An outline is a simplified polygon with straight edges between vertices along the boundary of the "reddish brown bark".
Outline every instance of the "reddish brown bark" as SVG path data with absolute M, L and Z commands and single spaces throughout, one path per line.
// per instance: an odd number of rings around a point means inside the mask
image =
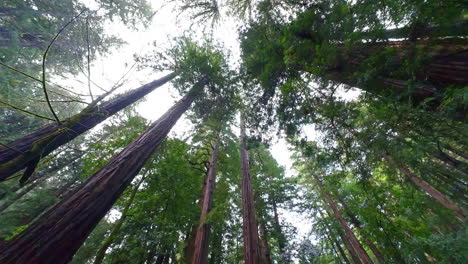
M 211 231 L 211 225 L 205 222 L 208 214 L 212 210 L 213 195 L 216 179 L 216 173 L 217 161 L 219 149 L 219 138 L 217 138 L 214 147 L 210 160 L 207 174 L 202 192 L 202 198 L 200 202 L 201 207 L 201 211 L 199 223 L 196 233 L 194 237 L 193 248 L 193 252 L 190 263 L 193 264 L 203 264 L 207 263 L 208 255 L 209 238 Z
M 30 226 L 23 232 L 8 243 L 4 248 L 0 249 L 0 263 L 19 264 L 68 263 L 89 234 L 139 172 L 145 162 L 166 137 L 168 133 L 180 117 L 189 107 L 203 86 L 204 82 L 198 84 L 183 98 L 172 107 L 137 138 L 80 186 L 76 188 L 38 220 Z
M 249 159 L 245 141 L 245 126 L 244 119 L 241 115 L 240 128 L 240 146 L 241 168 L 241 174 L 242 176 L 241 185 L 242 207 L 243 223 L 244 258 L 244 264 L 256 264 L 260 263 L 260 259 L 258 237 L 257 223 L 255 217 L 255 212 L 253 195 L 251 181 L 251 176 L 249 166 Z
M 352 231 L 348 224 L 343 217 L 340 212 L 336 204 L 333 200 L 331 196 L 323 187 L 319 179 L 317 177 L 316 180 L 323 194 L 324 198 L 331 208 L 336 218 L 344 230 L 346 238 L 347 237 L 350 243 L 361 260 L 365 264 L 372 264 L 373 262 L 361 244 Z
M 464 219 L 467 215 L 465 211 L 449 198 L 431 185 L 413 173 L 407 168 L 402 165 L 396 164 L 393 159 L 389 156 L 385 154 L 384 158 L 388 163 L 394 166 L 404 175 L 425 192 L 430 196 L 437 201 L 446 208 L 452 211 L 456 217 L 460 219 Z
M 86 108 L 76 115 L 65 120 L 60 124 L 55 123 L 49 124 L 30 134 L 7 144 L 10 148 L 0 146 L 0 180 L 1 182 L 22 169 L 27 168 L 33 171 L 39 160 L 43 158 L 59 147 L 69 142 L 76 137 L 92 128 L 117 112 L 125 108 L 174 78 L 177 73 L 171 73 L 159 79 L 120 95 L 115 98 L 94 106 Z

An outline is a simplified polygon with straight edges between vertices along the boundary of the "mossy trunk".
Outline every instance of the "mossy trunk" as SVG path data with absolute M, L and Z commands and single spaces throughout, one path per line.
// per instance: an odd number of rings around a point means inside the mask
M 15 173 L 25 168 L 33 171 L 39 161 L 46 156 L 59 147 L 69 142 L 78 136 L 89 130 L 119 111 L 125 108 L 174 78 L 178 73 L 171 73 L 159 79 L 144 85 L 100 104 L 85 108 L 80 113 L 65 120 L 60 124 L 55 123 L 49 124 L 32 133 L 7 144 L 9 147 L 0 146 L 0 181 L 4 181 Z

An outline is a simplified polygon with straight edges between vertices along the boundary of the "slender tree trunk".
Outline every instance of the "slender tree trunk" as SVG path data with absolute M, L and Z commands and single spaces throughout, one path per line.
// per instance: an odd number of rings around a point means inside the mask
M 325 229 L 325 234 L 327 238 L 332 245 L 335 250 L 336 253 L 339 254 L 346 264 L 350 264 L 349 260 L 346 255 L 338 241 L 334 238 L 333 240 L 331 237 L 330 232 L 328 228 Z M 336 250 L 335 248 L 336 245 Z
M 337 248 L 339 252 L 339 253 L 343 259 L 345 263 L 350 264 L 350 262 L 345 253 L 339 242 L 337 240 L 333 240 L 333 241 Z
M 345 220 L 339 211 L 337 206 L 331 197 L 331 195 L 324 189 L 322 184 L 317 176 L 316 178 L 317 183 L 321 190 L 326 201 L 331 208 L 336 218 L 345 231 L 345 235 L 349 238 L 349 241 L 361 260 L 363 264 L 372 264 L 373 262 L 361 244 L 358 240 Z
M 92 128 L 117 112 L 123 109 L 174 78 L 178 73 L 171 73 L 159 79 L 142 86 L 139 88 L 128 92 L 108 101 L 104 102 L 99 105 L 91 105 L 87 107 L 78 114 L 71 117 L 65 120 L 60 124 L 55 123 L 49 124 L 30 134 L 14 141 L 8 144 L 9 148 L 0 146 L 0 181 L 3 181 L 15 173 L 25 168 L 29 169 L 33 171 L 39 161 L 46 156 L 59 147 L 69 142 L 76 137 Z
M 241 129 L 240 140 L 241 173 L 242 174 L 241 189 L 242 203 L 243 225 L 244 254 L 244 264 L 259 264 L 260 260 L 257 225 L 255 217 L 255 212 L 253 194 L 251 182 L 251 177 L 250 173 L 248 152 L 246 148 L 245 135 L 245 124 L 242 114 L 240 124 Z
M 137 174 L 146 161 L 154 151 L 160 145 L 179 118 L 190 106 L 195 98 L 201 91 L 206 81 L 202 81 L 194 86 L 188 94 L 178 102 L 144 132 L 85 182 L 75 189 L 37 221 L 16 237 L 0 250 L 0 263 L 17 264 L 31 264 L 52 263 L 56 264 L 67 263 L 78 249 L 92 230 L 106 213 Z
M 259 223 L 260 243 L 261 263 L 264 264 L 270 264 L 272 263 L 270 255 L 270 251 L 268 245 L 267 232 L 266 234 L 265 226 L 261 220 Z
M 129 198 L 125 205 L 123 210 L 121 216 L 114 225 L 110 234 L 106 238 L 97 252 L 95 257 L 94 264 L 101 264 L 105 256 L 106 252 L 109 247 L 113 242 L 115 238 L 118 234 L 125 220 L 127 215 L 130 208 L 133 203 L 134 199 L 139 188 L 143 182 L 149 170 L 146 170 L 139 182 L 135 186 L 131 193 Z
M 282 231 L 281 226 L 279 219 L 277 207 L 277 205 L 275 201 L 274 200 L 272 204 L 274 215 L 274 227 L 278 236 L 278 245 L 281 258 L 284 263 L 289 263 L 290 261 L 289 256 L 286 255 L 286 240 Z
M 340 230 L 339 229 L 338 233 L 349 253 L 355 264 L 362 264 L 362 263 L 356 251 L 352 245 L 351 244 L 349 240 L 344 233 Z
M 190 263 L 193 264 L 206 264 L 208 259 L 209 247 L 209 238 L 211 231 L 211 225 L 205 222 L 208 215 L 212 208 L 213 198 L 213 194 L 215 186 L 216 178 L 216 171 L 219 148 L 219 142 L 220 140 L 218 136 L 215 143 L 214 148 L 210 160 L 207 175 L 202 193 L 203 193 L 201 201 L 201 212 L 200 216 L 199 225 L 196 233 L 194 239 L 194 249 Z
M 340 201 L 341 205 L 342 204 L 343 208 L 348 216 L 349 216 L 351 222 L 360 232 L 364 232 L 361 227 L 361 223 L 357 218 L 351 211 L 347 205 L 344 201 L 344 200 L 339 197 L 336 198 Z M 366 234 L 362 234 L 363 236 L 364 243 L 369 247 L 379 262 L 380 263 L 385 263 L 385 259 L 380 251 L 373 242 L 368 239 L 365 235 Z
M 407 168 L 403 166 L 398 164 L 389 156 L 385 154 L 384 158 L 388 163 L 396 167 L 402 174 L 406 176 L 415 184 L 446 208 L 452 211 L 455 216 L 463 220 L 467 216 L 463 209 L 459 207 L 456 203 L 439 191 L 431 185 L 413 173 Z

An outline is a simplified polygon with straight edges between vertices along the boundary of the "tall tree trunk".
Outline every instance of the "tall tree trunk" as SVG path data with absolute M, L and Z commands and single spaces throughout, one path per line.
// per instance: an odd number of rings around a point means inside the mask
M 338 201 L 342 204 L 343 208 L 348 216 L 349 216 L 351 222 L 356 228 L 358 230 L 361 232 L 364 232 L 361 226 L 361 223 L 357 218 L 351 211 L 347 205 L 341 197 L 337 196 Z M 365 235 L 366 234 L 362 234 L 363 236 L 364 243 L 370 248 L 374 255 L 381 264 L 385 263 L 385 259 L 380 251 L 373 242 L 368 239 Z
M 117 112 L 123 109 L 174 78 L 178 73 L 171 73 L 159 79 L 144 85 L 139 88 L 120 95 L 115 98 L 97 105 L 92 104 L 84 109 L 78 114 L 71 117 L 65 120 L 60 124 L 55 123 L 49 124 L 30 134 L 14 141 L 8 144 L 9 148 L 0 145 L 0 181 L 3 181 L 15 173 L 25 168 L 33 171 L 39 161 L 46 156 L 59 147 L 69 142 L 76 137 L 92 128 Z
M 286 249 L 286 239 L 283 234 L 278 214 L 277 205 L 275 201 L 274 200 L 272 204 L 274 216 L 274 226 L 275 230 L 278 235 L 278 242 L 279 252 L 281 256 L 281 260 L 285 263 L 289 263 L 290 261 L 289 256 L 285 255 L 287 254 Z
M 244 264 L 259 264 L 260 260 L 257 225 L 255 217 L 255 212 L 250 170 L 248 152 L 246 148 L 245 135 L 245 126 L 243 114 L 242 113 L 240 124 L 240 146 L 241 168 L 242 179 L 241 184 L 242 207 L 243 223 L 244 258 Z
M 266 234 L 265 226 L 261 220 L 259 223 L 260 247 L 261 259 L 261 263 L 264 264 L 270 264 L 272 263 L 270 255 L 270 251 L 268 245 L 267 232 Z
M 92 230 L 106 213 L 137 174 L 146 161 L 166 137 L 168 133 L 180 117 L 190 106 L 195 98 L 201 91 L 206 82 L 202 81 L 195 85 L 184 98 L 179 101 L 137 138 L 80 186 L 75 189 L 37 221 L 16 237 L 0 250 L 0 263 L 18 264 L 63 263 L 70 261 L 73 255 L 81 245 Z
M 121 216 L 114 225 L 108 237 L 106 238 L 97 252 L 95 257 L 94 264 L 100 264 L 103 260 L 106 252 L 109 247 L 113 242 L 115 238 L 118 234 L 125 220 L 127 215 L 130 208 L 133 203 L 134 199 L 139 188 L 143 182 L 149 170 L 146 170 L 139 182 L 135 186 L 131 193 L 129 198 L 125 205 L 123 210 Z
M 335 251 L 338 255 L 339 253 L 341 257 L 346 264 L 350 264 L 349 260 L 346 255 L 344 251 L 338 241 L 334 238 L 332 239 L 330 235 L 328 228 L 325 229 L 325 234 L 327 238 L 335 250 Z M 336 245 L 336 250 L 335 248 Z
M 350 241 L 346 235 L 340 230 L 338 232 L 340 237 L 348 251 L 355 264 L 362 264 L 358 254 L 350 242 Z
M 344 230 L 345 234 L 349 239 L 349 241 L 361 260 L 363 264 L 372 264 L 373 262 L 361 244 L 358 240 L 345 220 L 341 214 L 336 204 L 333 200 L 330 194 L 324 189 L 322 184 L 319 179 L 315 176 L 317 184 L 320 188 L 324 198 L 331 208 L 333 212 L 335 217 L 338 221 Z
M 216 179 L 216 171 L 219 148 L 219 143 L 220 139 L 217 136 L 213 151 L 210 159 L 209 166 L 206 178 L 202 192 L 201 207 L 201 211 L 199 223 L 193 242 L 194 248 L 190 263 L 193 264 L 206 264 L 208 257 L 209 242 L 209 238 L 211 231 L 211 225 L 205 222 L 207 217 L 212 208 L 213 195 Z
M 460 207 L 454 202 L 449 198 L 425 181 L 413 173 L 407 168 L 402 165 L 397 164 L 390 156 L 386 155 L 385 154 L 384 158 L 388 163 L 394 166 L 404 175 L 434 199 L 446 208 L 452 211 L 456 217 L 463 220 L 467 215 L 461 207 Z

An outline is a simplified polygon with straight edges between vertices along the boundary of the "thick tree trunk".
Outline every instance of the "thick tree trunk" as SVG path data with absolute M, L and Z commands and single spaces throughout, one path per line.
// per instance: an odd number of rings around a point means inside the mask
M 114 225 L 108 237 L 106 238 L 97 252 L 95 257 L 94 264 L 101 264 L 105 256 L 107 250 L 112 243 L 119 232 L 125 220 L 127 215 L 130 208 L 133 203 L 134 199 L 139 188 L 143 182 L 148 171 L 147 170 L 139 181 L 135 186 L 131 193 L 129 198 L 125 205 L 123 210 L 121 216 Z
M 240 142 L 241 171 L 242 176 L 241 187 L 242 204 L 243 226 L 244 255 L 244 264 L 259 264 L 260 260 L 257 225 L 255 217 L 255 212 L 250 170 L 248 152 L 246 148 L 245 135 L 245 125 L 243 116 L 241 116 L 240 127 L 241 127 Z
M 425 181 L 413 173 L 407 168 L 402 165 L 396 164 L 393 159 L 389 156 L 385 154 L 384 158 L 388 163 L 394 166 L 404 175 L 425 192 L 430 196 L 437 201 L 446 208 L 452 211 L 456 217 L 463 220 L 467 215 L 461 207 L 460 207 L 454 202 L 449 198 Z
M 0 181 L 3 181 L 15 173 L 25 168 L 34 169 L 38 162 L 53 151 L 105 120 L 117 112 L 123 109 L 174 78 L 178 73 L 171 73 L 162 78 L 149 83 L 139 88 L 120 95 L 115 98 L 97 105 L 85 108 L 78 114 L 65 120 L 60 124 L 55 123 L 49 124 L 30 134 L 14 141 L 8 144 L 9 148 L 0 146 Z
M 195 235 L 193 245 L 194 245 L 193 252 L 190 263 L 193 264 L 206 264 L 208 259 L 209 239 L 211 231 L 211 225 L 205 222 L 207 217 L 212 208 L 213 195 L 216 179 L 216 171 L 219 148 L 219 142 L 220 140 L 218 136 L 215 143 L 213 151 L 210 159 L 209 166 L 206 178 L 202 192 L 201 207 L 201 212 L 200 216 L 199 225 Z
M 265 228 L 265 226 L 260 220 L 259 224 L 260 242 L 261 264 L 270 264 L 272 263 L 270 255 L 270 251 L 268 246 L 268 242 L 267 235 Z
M 345 234 L 355 251 L 357 253 L 363 264 L 372 264 L 373 262 L 361 244 L 356 237 L 347 223 L 339 211 L 337 206 L 331 197 L 331 196 L 323 187 L 319 179 L 316 178 L 317 183 L 319 186 L 327 203 L 328 203 L 331 208 L 333 212 L 335 217 L 338 221 L 344 230 Z
M 107 164 L 93 175 L 82 185 L 75 189 L 37 221 L 30 226 L 23 232 L 8 243 L 4 248 L 0 249 L 0 263 L 17 264 L 35 264 L 50 263 L 59 264 L 68 262 L 92 230 L 106 213 L 137 174 L 146 161 L 154 151 L 160 145 L 179 118 L 189 107 L 206 82 L 201 82 L 196 85 L 186 96 L 179 101 L 137 138 L 118 154 L 113 157 Z

